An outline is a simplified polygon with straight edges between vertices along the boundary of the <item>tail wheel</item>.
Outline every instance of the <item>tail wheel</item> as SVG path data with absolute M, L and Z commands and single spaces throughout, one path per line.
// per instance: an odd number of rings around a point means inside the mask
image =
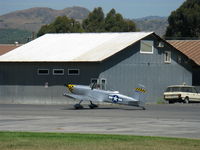
M 143 109 L 141 110 L 146 110 L 146 108 L 144 107 L 140 107 Z
M 184 101 L 187 105 L 189 102 L 189 97 L 185 97 Z

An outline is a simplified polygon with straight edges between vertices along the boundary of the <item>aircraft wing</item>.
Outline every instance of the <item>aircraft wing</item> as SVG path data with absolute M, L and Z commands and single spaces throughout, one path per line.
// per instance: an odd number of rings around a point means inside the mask
M 92 96 L 88 96 L 87 94 L 87 96 L 83 95 L 79 95 L 70 93 L 64 93 L 63 95 L 70 98 L 78 100 L 89 101 L 103 101 L 102 98 L 97 98 Z
M 90 98 L 86 96 L 73 94 L 71 93 L 64 93 L 63 95 L 70 98 L 78 100 L 90 100 Z

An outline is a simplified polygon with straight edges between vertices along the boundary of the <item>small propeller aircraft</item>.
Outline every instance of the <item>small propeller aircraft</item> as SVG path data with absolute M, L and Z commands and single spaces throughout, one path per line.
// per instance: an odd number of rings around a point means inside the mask
M 81 104 L 81 102 L 85 101 L 89 101 L 90 103 L 89 107 L 92 109 L 96 108 L 99 106 L 93 103 L 94 102 L 103 102 L 119 104 L 124 105 L 134 106 L 142 108 L 144 110 L 145 110 L 144 103 L 144 101 L 146 93 L 144 86 L 140 85 L 140 87 L 139 88 L 135 88 L 134 91 L 133 97 L 131 97 L 121 94 L 117 91 L 109 91 L 95 88 L 95 84 L 94 84 L 91 86 L 80 85 L 68 84 L 67 87 L 70 92 L 70 93 L 68 92 L 64 93 L 64 96 L 66 96 L 76 100 L 79 100 L 79 103 L 75 104 L 74 107 L 76 109 L 82 109 L 83 107 Z

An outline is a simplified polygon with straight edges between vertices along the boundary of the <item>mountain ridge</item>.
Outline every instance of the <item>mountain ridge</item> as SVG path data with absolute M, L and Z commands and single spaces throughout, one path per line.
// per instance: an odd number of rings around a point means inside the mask
M 60 10 L 58 10 L 46 7 L 36 7 L 28 9 L 15 11 L 10 13 L 5 14 L 1 16 L 0 17 L 0 28 L 3 29 L 8 29 L 8 28 L 25 30 L 37 32 L 40 28 L 42 25 L 51 23 L 56 17 L 61 16 L 65 16 L 65 15 L 78 21 L 80 21 L 88 16 L 88 15 L 90 11 L 85 8 L 76 6 L 72 7 L 70 7 Z
M 81 21 L 87 17 L 90 12 L 88 9 L 82 7 L 76 6 L 72 7 L 70 7 L 62 9 L 63 10 L 58 10 L 46 7 L 35 7 L 27 9 L 11 12 L 0 16 L 0 43 L 12 43 L 16 41 L 18 41 L 24 44 L 34 31 L 36 34 L 40 28 L 42 25 L 49 24 L 58 16 L 67 16 L 81 22 Z M 167 25 L 168 25 L 167 18 L 168 17 L 152 16 L 147 16 L 147 17 L 132 19 L 136 24 L 137 28 L 139 28 L 141 32 L 142 31 L 154 31 L 154 32 L 162 37 L 165 33 Z
M 168 17 L 154 16 L 148 16 L 146 17 L 134 19 L 132 20 L 136 23 L 137 27 L 138 28 L 142 31 L 153 31 L 160 36 L 163 36 L 165 34 L 167 26 L 168 26 Z

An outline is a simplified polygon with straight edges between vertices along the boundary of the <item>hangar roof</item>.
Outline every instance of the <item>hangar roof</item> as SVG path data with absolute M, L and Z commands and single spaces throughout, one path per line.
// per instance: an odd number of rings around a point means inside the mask
M 124 49 L 129 46 L 154 32 L 127 32 L 125 33 L 73 33 L 51 34 L 46 34 L 20 47 L 1 56 L 0 57 L 0 62 L 100 62 Z
M 177 49 L 187 56 L 191 59 L 197 64 L 200 65 L 200 40 L 170 40 L 166 41 L 168 42 Z
M 8 44 L 0 44 L 0 55 L 2 55 L 10 51 L 11 51 L 16 48 L 22 45 Z

